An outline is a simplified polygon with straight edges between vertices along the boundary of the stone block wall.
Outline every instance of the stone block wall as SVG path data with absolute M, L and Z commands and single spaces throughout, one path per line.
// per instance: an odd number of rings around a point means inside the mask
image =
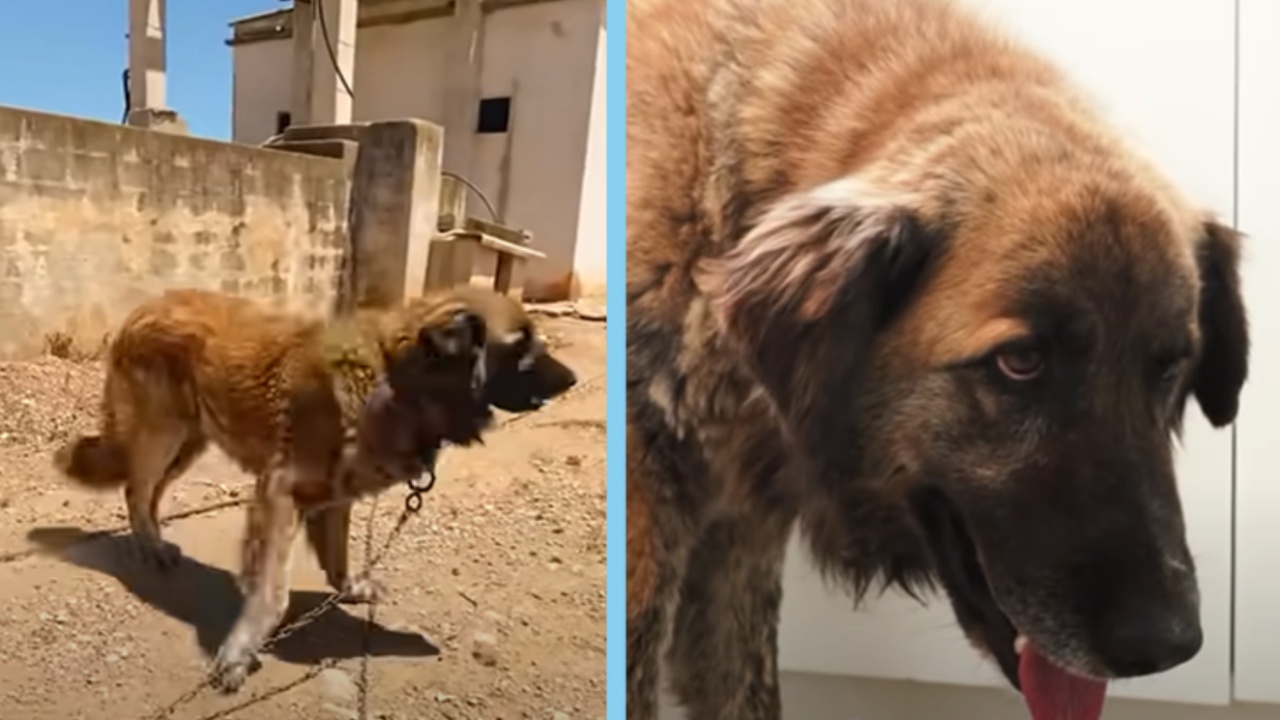
M 129 128 L 111 124 L 0 106 L 0 358 L 18 358 L 44 352 L 54 339 L 88 353 L 101 346 L 113 328 L 139 301 L 170 287 L 202 287 L 265 299 L 293 309 L 325 311 L 332 305 L 344 247 L 350 180 L 343 161 Z

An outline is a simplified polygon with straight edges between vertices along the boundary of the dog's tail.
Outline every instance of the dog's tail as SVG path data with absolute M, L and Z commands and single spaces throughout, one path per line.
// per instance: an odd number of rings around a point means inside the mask
M 116 487 L 125 483 L 129 473 L 127 453 L 120 443 L 111 438 L 98 435 L 85 435 L 77 438 L 58 449 L 54 456 L 54 465 L 64 475 L 82 485 L 98 488 Z
M 130 419 L 136 417 L 139 405 L 152 406 L 184 388 L 177 380 L 192 363 L 191 356 L 198 354 L 210 331 L 192 306 L 201 300 L 202 292 L 170 291 L 160 298 L 139 305 L 122 323 L 110 345 L 107 371 L 103 391 L 98 434 L 80 436 L 55 451 L 54 467 L 68 478 L 83 486 L 106 489 L 126 484 L 131 471 L 127 438 Z
M 62 446 L 54 453 L 53 462 L 55 468 L 72 481 L 87 487 L 104 489 L 123 485 L 129 477 L 129 458 L 126 445 L 119 439 L 116 412 L 114 403 L 115 397 L 121 390 L 121 379 L 117 368 L 111 367 L 107 373 L 100 411 L 100 424 L 98 434 L 81 435 Z

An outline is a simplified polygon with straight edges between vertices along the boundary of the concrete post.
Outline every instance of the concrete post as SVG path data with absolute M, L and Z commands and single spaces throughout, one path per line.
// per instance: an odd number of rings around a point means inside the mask
M 166 48 L 165 44 L 166 0 L 129 0 L 129 57 L 131 109 L 163 109 L 166 102 Z
M 309 125 L 312 101 L 313 65 L 315 61 L 315 40 L 316 30 L 314 26 L 314 0 L 294 0 L 292 11 L 292 48 L 293 56 L 290 111 L 292 125 Z
M 470 178 L 472 148 L 475 136 L 480 96 L 481 60 L 483 56 L 484 28 L 482 0 L 456 0 L 454 4 L 453 27 L 445 76 L 444 130 L 450 140 L 444 150 L 443 169 Z
M 443 128 L 420 119 L 372 122 L 362 130 L 353 176 L 350 199 L 348 269 L 340 290 L 337 311 L 344 314 L 357 307 L 384 307 L 394 305 L 421 293 L 424 286 L 427 258 L 437 230 L 440 196 Z
M 186 125 L 174 112 L 166 107 L 166 0 L 129 0 L 129 84 L 130 106 L 126 119 L 128 125 L 186 133 Z
M 308 119 L 310 124 L 346 124 L 351 122 L 353 99 L 346 88 L 349 83 L 354 91 L 355 51 L 358 4 L 356 0 L 313 0 L 315 19 L 312 64 L 311 108 Z M 331 56 L 325 40 L 326 29 L 329 45 L 334 52 Z

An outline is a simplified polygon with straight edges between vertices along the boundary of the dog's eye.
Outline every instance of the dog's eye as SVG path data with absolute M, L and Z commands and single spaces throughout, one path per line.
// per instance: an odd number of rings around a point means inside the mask
M 1002 374 L 1012 380 L 1019 381 L 1027 381 L 1035 378 L 1043 372 L 1045 365 L 1045 355 L 1037 348 L 1020 348 L 1000 351 L 995 356 L 995 364 Z
M 1174 384 L 1181 376 L 1188 360 L 1183 357 L 1164 359 L 1156 364 L 1156 377 L 1159 383 L 1163 386 L 1168 386 Z

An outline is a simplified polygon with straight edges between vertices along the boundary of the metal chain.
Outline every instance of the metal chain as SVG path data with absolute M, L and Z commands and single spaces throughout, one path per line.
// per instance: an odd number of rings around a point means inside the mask
M 369 603 L 366 609 L 366 625 L 362 640 L 362 650 L 358 683 L 358 720 L 367 720 L 369 687 L 368 670 L 372 631 L 374 624 L 376 603 Z M 373 562 L 372 547 L 373 528 L 377 498 L 376 498 L 368 516 L 364 548 L 366 569 L 371 567 Z M 402 511 L 401 517 L 407 516 L 410 498 L 417 498 L 418 505 L 421 506 L 421 497 L 416 492 L 412 492 L 406 500 L 406 509 Z M 403 525 L 399 522 L 396 530 L 389 534 L 389 538 L 398 533 L 398 528 Z M 411 480 L 408 485 L 413 489 L 414 485 Z
M 264 701 L 306 683 L 327 669 L 335 667 L 339 664 L 336 659 L 330 658 L 319 662 L 302 675 L 289 682 L 258 693 L 244 701 L 203 716 L 197 720 L 219 720 L 256 704 Z
M 424 474 L 426 481 L 420 476 L 406 481 L 409 491 L 404 506 L 395 524 L 376 554 L 371 554 L 374 523 L 379 495 L 373 496 L 368 516 L 365 540 L 365 561 L 363 574 L 367 579 L 380 563 L 411 517 L 419 512 L 423 503 L 423 495 L 433 489 L 437 478 L 433 468 L 428 468 Z M 262 653 L 312 622 L 347 598 L 350 593 L 340 591 L 332 593 L 318 605 L 274 632 L 257 652 Z M 224 717 L 306 682 L 315 677 L 322 671 L 338 664 L 335 659 L 327 659 L 314 666 L 306 673 L 290 683 L 255 695 L 246 701 L 204 717 L 199 720 L 213 720 Z M 359 720 L 367 720 L 368 668 L 371 635 L 374 624 L 376 603 L 368 603 L 358 694 Z M 147 720 L 164 720 L 179 708 L 187 704 L 212 685 L 213 678 L 207 675 L 200 682 L 178 698 L 150 716 Z M 323 509 L 341 503 L 335 501 L 307 510 L 308 516 Z
M 185 693 L 164 707 L 152 714 L 147 716 L 148 720 L 163 720 L 171 715 L 176 709 L 187 704 L 193 700 L 207 688 L 212 684 L 212 679 L 206 676 L 197 684 Z

